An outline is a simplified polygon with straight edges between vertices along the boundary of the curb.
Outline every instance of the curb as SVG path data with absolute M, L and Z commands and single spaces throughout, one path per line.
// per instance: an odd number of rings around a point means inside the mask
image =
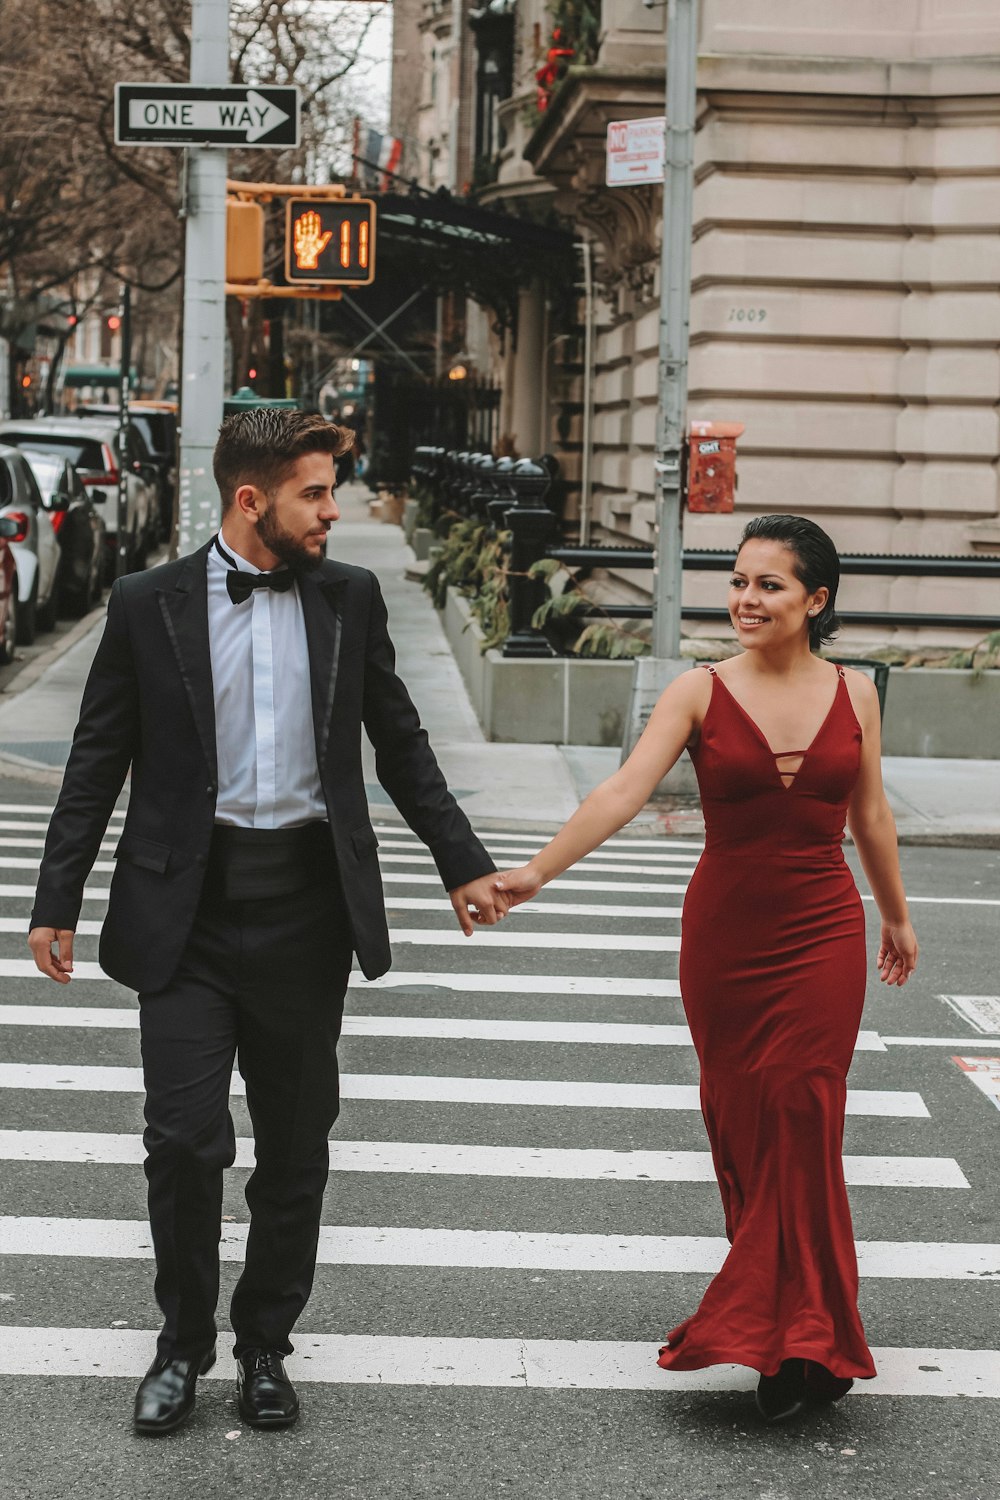
M 31 783 L 60 788 L 63 780 L 63 771 L 40 762 L 3 752 L 0 756 L 0 775 Z
M 105 600 L 82 617 L 18 674 L 10 685 L 0 695 L 0 738 L 3 731 L 4 705 L 37 683 L 55 663 L 100 624 L 106 614 L 107 604 Z M 60 788 L 63 778 L 63 769 L 8 751 L 0 752 L 0 773 L 30 783 Z
M 0 725 L 2 725 L 3 703 L 35 684 L 56 661 L 89 633 L 107 613 L 106 601 L 91 610 L 41 653 L 16 676 L 10 685 L 0 693 Z

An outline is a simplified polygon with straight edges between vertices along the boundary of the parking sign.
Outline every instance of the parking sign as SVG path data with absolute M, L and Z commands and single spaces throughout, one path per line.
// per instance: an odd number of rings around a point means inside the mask
M 659 116 L 632 120 L 609 122 L 607 134 L 606 183 L 610 186 L 621 186 L 664 181 L 665 117 Z

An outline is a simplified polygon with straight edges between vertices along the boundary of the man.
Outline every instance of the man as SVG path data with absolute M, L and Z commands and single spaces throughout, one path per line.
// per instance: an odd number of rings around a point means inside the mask
M 394 662 L 379 585 L 369 571 L 323 559 L 327 533 L 338 517 L 333 464 L 353 435 L 316 416 L 261 408 L 226 419 L 213 458 L 223 509 L 220 534 L 192 555 L 116 582 L 42 859 L 29 939 L 38 969 L 58 983 L 68 983 L 83 888 L 130 767 L 131 791 L 100 946 L 101 964 L 110 976 L 138 991 L 144 1080 L 149 1214 L 157 1267 L 155 1289 L 164 1320 L 155 1358 L 136 1395 L 135 1429 L 155 1435 L 178 1427 L 194 1406 L 196 1378 L 214 1363 L 223 1169 L 236 1159 L 228 1096 L 236 1048 L 254 1130 L 256 1167 L 245 1188 L 250 1217 L 245 1264 L 231 1303 L 240 1414 L 254 1427 L 286 1427 L 298 1417 L 298 1400 L 281 1362 L 311 1288 L 329 1159 L 328 1134 L 338 1112 L 337 1045 L 353 952 L 368 979 L 386 972 L 391 962 L 374 832 L 369 820 L 361 760 L 362 722 L 375 749 L 378 777 L 410 825 L 430 848 L 464 931 L 502 917 L 507 901 L 490 887 L 495 868 L 448 789 Z

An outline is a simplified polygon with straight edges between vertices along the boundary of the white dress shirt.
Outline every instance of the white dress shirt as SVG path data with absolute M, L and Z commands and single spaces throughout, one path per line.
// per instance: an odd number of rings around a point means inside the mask
M 231 566 L 213 544 L 207 558 L 209 635 L 214 695 L 219 786 L 215 822 L 239 827 L 288 828 L 327 818 L 316 755 L 306 631 L 298 583 L 284 593 L 262 588 L 254 591 L 244 603 L 232 603 L 225 578 Z M 240 556 L 220 531 L 218 541 L 239 571 L 260 574 L 260 570 Z

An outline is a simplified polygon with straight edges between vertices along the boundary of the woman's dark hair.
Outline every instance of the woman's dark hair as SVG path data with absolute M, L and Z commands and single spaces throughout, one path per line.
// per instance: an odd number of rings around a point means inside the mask
M 810 519 L 787 514 L 773 514 L 755 518 L 747 524 L 740 540 L 740 546 L 751 540 L 766 540 L 780 543 L 793 554 L 795 575 L 810 594 L 825 586 L 829 592 L 829 599 L 820 614 L 808 620 L 809 644 L 814 651 L 833 639 L 840 630 L 840 621 L 835 609 L 836 598 L 840 577 L 840 564 L 838 554 L 830 537 Z

